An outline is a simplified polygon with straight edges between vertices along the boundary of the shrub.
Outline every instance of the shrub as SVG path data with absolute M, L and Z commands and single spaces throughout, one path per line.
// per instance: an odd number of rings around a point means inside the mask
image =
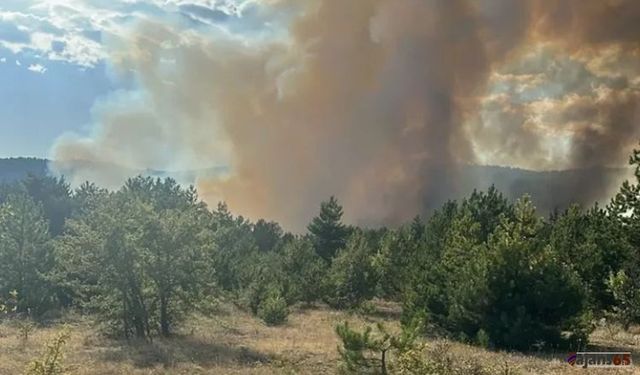
M 337 256 L 334 260 L 329 271 L 327 287 L 328 294 L 325 298 L 326 302 L 334 308 L 343 309 L 353 308 L 370 299 L 374 296 L 377 283 L 377 274 L 370 255 L 367 241 L 365 235 L 360 231 L 356 231 L 349 239 L 345 248 L 340 250 Z
M 493 375 L 497 374 L 504 375 L 517 375 L 521 373 L 507 362 L 495 366 L 483 364 L 474 357 L 469 357 L 453 356 L 450 351 L 450 346 L 448 342 L 444 341 L 440 341 L 431 347 L 421 344 L 415 346 L 399 354 L 397 359 L 394 363 L 391 373 L 399 375 Z
M 270 291 L 264 300 L 259 305 L 257 313 L 258 317 L 264 321 L 268 325 L 279 325 L 285 322 L 289 312 L 286 301 L 282 296 L 280 292 L 274 289 Z
M 26 375 L 61 375 L 66 374 L 62 365 L 64 357 L 63 347 L 69 339 L 69 335 L 67 331 L 63 330 L 49 343 L 47 345 L 47 349 L 42 359 L 32 361 L 26 369 Z
M 543 222 L 536 214 L 533 204 L 525 197 L 514 205 L 512 218 L 501 214 L 500 223 L 484 243 L 481 228 L 467 211 L 459 213 L 452 220 L 442 242 L 443 257 L 434 261 L 428 258 L 424 259 L 426 272 L 418 273 L 406 295 L 404 303 L 405 318 L 422 314 L 428 317 L 429 321 L 444 329 L 453 337 L 485 346 L 490 344 L 500 348 L 527 350 L 537 346 L 555 347 L 575 343 L 584 344 L 589 331 L 586 291 L 577 273 L 560 259 L 555 248 L 549 245 Z M 569 340 L 562 334 L 568 330 L 571 334 Z
M 484 329 L 480 329 L 476 335 L 476 343 L 480 346 L 486 348 L 488 348 L 490 344 L 490 340 L 489 336 L 485 330 Z
M 607 283 L 614 297 L 616 304 L 614 307 L 614 315 L 624 326 L 627 330 L 631 323 L 636 323 L 640 321 L 640 293 L 637 287 L 638 283 L 624 271 L 620 271 L 610 275 Z
M 516 202 L 516 218 L 513 222 L 505 220 L 492 236 L 489 242 L 489 265 L 487 271 L 487 288 L 486 305 L 481 314 L 481 326 L 488 334 L 492 343 L 498 347 L 522 350 L 528 350 L 535 346 L 555 346 L 568 343 L 562 339 L 562 331 L 569 331 L 579 335 L 584 328 L 580 318 L 585 312 L 585 291 L 578 276 L 571 269 L 561 262 L 539 233 L 542 224 L 535 214 L 535 208 L 527 198 Z
M 387 374 L 392 365 L 388 353 L 392 352 L 399 353 L 404 353 L 413 349 L 418 334 L 422 329 L 422 322 L 416 320 L 410 325 L 406 326 L 400 335 L 391 335 L 381 323 L 377 323 L 375 331 L 370 325 L 360 332 L 350 328 L 347 322 L 336 325 L 336 332 L 343 343 L 338 348 L 341 359 L 340 371 L 347 374 Z
M 322 281 L 326 273 L 327 266 L 325 262 L 315 251 L 312 243 L 306 239 L 296 239 L 286 242 L 282 249 L 282 258 L 281 262 L 288 286 L 288 290 L 285 297 L 290 304 L 300 301 L 307 304 L 314 302 L 320 299 L 324 293 Z
M 27 342 L 31 333 L 35 330 L 36 326 L 34 322 L 28 316 L 23 318 L 17 318 L 15 324 L 19 333 L 19 337 L 22 342 L 25 343 Z
M 387 353 L 391 348 L 391 336 L 383 330 L 381 325 L 377 325 L 378 333 L 374 335 L 372 327 L 367 327 L 361 333 L 350 328 L 347 322 L 336 326 L 336 332 L 342 341 L 342 346 L 338 348 L 342 362 L 340 369 L 345 374 L 387 374 Z

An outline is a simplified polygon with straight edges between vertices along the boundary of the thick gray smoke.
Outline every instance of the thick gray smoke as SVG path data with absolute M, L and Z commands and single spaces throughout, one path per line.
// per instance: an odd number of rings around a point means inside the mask
M 277 219 L 292 229 L 300 229 L 316 211 L 319 201 L 333 194 L 345 203 L 350 221 L 370 223 L 399 222 L 438 204 L 454 191 L 467 188 L 459 177 L 461 164 L 490 162 L 539 169 L 610 166 L 624 164 L 625 154 L 639 136 L 638 113 L 640 58 L 640 4 L 633 1 L 569 1 L 563 2 L 498 0 L 485 2 L 459 0 L 321 0 L 315 1 L 273 1 L 263 5 L 275 13 L 296 10 L 287 38 L 266 42 L 206 37 L 151 20 L 110 44 L 112 61 L 120 72 L 134 71 L 142 89 L 134 94 L 116 93 L 96 106 L 96 122 L 92 138 L 63 137 L 53 149 L 54 168 L 78 181 L 88 179 L 114 187 L 134 170 L 158 169 L 173 170 L 228 166 L 225 175 L 199 174 L 196 184 L 207 201 L 226 200 L 233 210 L 244 215 Z M 533 85 L 536 80 L 558 80 L 567 94 L 525 103 L 513 100 L 509 93 L 491 92 L 499 79 L 516 81 L 520 86 Z M 553 76 L 554 70 L 541 70 L 542 62 L 526 65 L 526 56 L 535 48 L 561 52 L 587 69 L 586 75 Z

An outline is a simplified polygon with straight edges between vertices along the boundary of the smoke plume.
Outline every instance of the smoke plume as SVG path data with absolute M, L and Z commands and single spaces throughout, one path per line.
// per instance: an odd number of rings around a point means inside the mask
M 515 166 L 539 170 L 624 165 L 625 155 L 639 137 L 640 61 L 640 4 L 632 0 L 511 1 L 429 0 L 297 1 L 268 1 L 260 5 L 280 20 L 289 14 L 286 37 L 248 41 L 237 36 L 211 38 L 166 22 L 147 20 L 132 30 L 107 42 L 115 74 L 134 74 L 139 90 L 116 92 L 95 105 L 93 134 L 89 137 L 65 136 L 53 147 L 54 168 L 78 181 L 90 179 L 108 186 L 118 185 L 133 170 L 179 170 L 226 166 L 225 173 L 199 175 L 196 182 L 202 196 L 211 203 L 224 199 L 234 211 L 253 218 L 269 217 L 292 229 L 302 229 L 321 201 L 334 194 L 345 204 L 349 221 L 361 223 L 399 222 L 436 206 L 462 187 L 460 165 L 479 163 Z M 608 181 L 593 185 L 600 195 Z

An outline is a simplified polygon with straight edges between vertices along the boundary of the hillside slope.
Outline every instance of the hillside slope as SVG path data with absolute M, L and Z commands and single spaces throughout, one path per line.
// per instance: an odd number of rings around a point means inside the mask
M 19 158 L 10 158 L 0 159 L 0 182 L 13 182 L 22 179 L 28 175 L 31 174 L 38 176 L 45 176 L 48 172 L 47 163 L 49 162 L 45 159 L 17 157 Z
M 598 201 L 605 204 L 612 192 L 610 186 L 618 186 L 629 170 L 620 168 L 594 168 L 557 171 L 533 171 L 508 167 L 470 165 L 459 168 L 455 171 L 442 170 L 443 180 L 435 182 L 437 188 L 445 190 L 444 199 L 458 199 L 468 195 L 475 189 L 486 190 L 493 184 L 511 200 L 526 194 L 531 196 L 540 213 L 544 213 L 563 208 L 573 202 L 588 204 Z M 42 176 L 48 173 L 48 160 L 33 158 L 9 158 L 0 160 L 0 183 L 16 181 L 31 174 Z M 139 174 L 157 177 L 172 176 L 182 183 L 195 181 L 196 176 L 213 176 L 227 171 L 222 168 L 213 168 L 209 170 L 164 171 L 158 170 L 133 170 L 122 167 L 98 165 L 93 168 L 82 165 L 83 168 L 97 171 L 109 171 L 118 176 L 133 176 Z M 429 201 L 427 196 L 425 208 L 427 212 L 442 205 L 443 201 Z M 448 184 L 441 181 L 454 181 Z

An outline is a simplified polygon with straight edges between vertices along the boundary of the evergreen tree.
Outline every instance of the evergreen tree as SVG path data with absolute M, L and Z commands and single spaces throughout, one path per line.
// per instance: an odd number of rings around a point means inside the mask
M 225 203 L 219 203 L 217 209 L 212 212 L 211 219 L 211 227 L 214 228 L 213 237 L 213 246 L 211 246 L 210 255 L 215 268 L 215 276 L 219 286 L 228 291 L 237 290 L 242 286 L 246 287 L 246 284 L 243 285 L 243 274 L 248 273 L 245 261 L 258 252 L 251 229 L 250 223 L 245 221 L 242 217 L 233 217 Z
M 383 236 L 375 245 L 377 252 L 374 256 L 373 261 L 376 271 L 379 276 L 378 289 L 380 294 L 385 298 L 392 300 L 397 300 L 404 294 L 405 290 L 410 283 L 410 279 L 412 275 L 411 270 L 418 254 L 425 249 L 425 233 L 424 224 L 416 220 L 408 227 L 404 226 L 394 231 L 386 231 Z
M 39 176 L 29 175 L 22 183 L 26 192 L 33 200 L 41 205 L 44 215 L 48 221 L 49 231 L 52 236 L 59 236 L 63 231 L 65 222 L 72 214 L 73 208 L 73 204 L 70 187 L 63 177 L 58 178 L 47 176 Z
M 344 247 L 348 235 L 348 231 L 346 227 L 341 221 L 343 213 L 343 208 L 338 203 L 335 197 L 331 196 L 329 201 L 322 202 L 319 215 L 313 219 L 308 228 L 317 253 L 326 261 L 330 263 L 340 248 Z
M 562 261 L 576 271 L 587 288 L 591 307 L 597 311 L 603 311 L 609 309 L 614 302 L 612 293 L 607 286 L 609 275 L 618 273 L 631 258 L 631 249 L 629 245 L 622 224 L 613 216 L 596 206 L 584 213 L 577 205 L 573 205 L 562 214 L 557 217 L 552 225 L 550 236 L 550 245 L 552 249 Z
M 628 163 L 634 167 L 635 183 L 625 181 L 607 208 L 610 216 L 620 224 L 631 249 L 630 257 L 619 271 L 611 274 L 608 281 L 609 290 L 613 294 L 615 303 L 614 310 L 625 326 L 640 322 L 640 294 L 637 290 L 640 286 L 640 233 L 640 149 L 635 149 L 632 154 Z
M 54 303 L 50 285 L 47 275 L 55 263 L 49 242 L 48 225 L 43 215 L 41 206 L 25 194 L 16 193 L 8 196 L 0 208 L 1 215 L 0 220 L 0 299 L 6 299 L 12 291 L 17 291 L 17 312 L 26 312 L 30 310 L 35 314 L 39 314 L 52 307 Z
M 287 278 L 290 285 L 289 289 L 289 295 L 287 299 L 291 303 L 299 301 L 310 303 L 320 299 L 324 293 L 323 286 L 323 279 L 327 272 L 325 263 L 315 252 L 311 243 L 306 239 L 294 239 L 284 244 L 282 251 L 282 263 L 283 271 Z
M 143 233 L 140 239 L 140 247 L 144 261 L 143 266 L 155 291 L 155 300 L 158 307 L 158 317 L 161 335 L 169 336 L 171 327 L 180 316 L 200 298 L 206 281 L 204 277 L 207 272 L 208 265 L 205 254 L 204 234 L 200 215 L 192 209 L 172 209 L 158 212 L 150 211 L 145 216 L 145 221 L 142 225 Z
M 481 328 L 488 334 L 491 341 L 495 346 L 517 349 L 530 349 L 534 344 L 557 345 L 562 343 L 561 331 L 570 331 L 577 335 L 573 339 L 586 340 L 584 327 L 578 324 L 585 305 L 585 293 L 581 281 L 574 271 L 561 262 L 539 234 L 543 227 L 541 220 L 536 216 L 534 207 L 526 196 L 516 203 L 513 221 L 504 219 L 489 241 L 489 265 L 487 271 L 487 288 L 486 307 L 481 322 Z
M 331 265 L 329 270 L 326 301 L 332 306 L 336 308 L 352 308 L 357 306 L 366 300 L 371 299 L 375 294 L 375 290 L 378 279 L 378 275 L 373 264 L 373 259 L 370 253 L 366 238 L 361 230 L 356 230 L 349 238 L 345 247 L 341 249 Z
M 121 332 L 126 336 L 148 337 L 156 331 L 163 335 L 169 335 L 172 327 L 182 316 L 183 312 L 201 298 L 204 284 L 211 278 L 209 262 L 205 246 L 212 241 L 205 237 L 208 215 L 191 190 L 177 187 L 173 180 L 131 179 L 119 192 L 109 194 L 95 203 L 97 208 L 69 221 L 67 233 L 56 242 L 56 250 L 60 259 L 57 278 L 69 288 L 112 329 Z
M 261 218 L 253 225 L 252 232 L 255 242 L 257 246 L 260 251 L 268 251 L 273 250 L 276 245 L 281 239 L 283 235 L 282 229 L 278 223 L 274 222 L 267 222 Z
M 485 193 L 474 190 L 469 198 L 465 199 L 462 204 L 462 211 L 468 211 L 474 223 L 479 224 L 478 232 L 479 240 L 483 242 L 487 240 L 489 236 L 498 226 L 503 216 L 512 220 L 514 214 L 513 207 L 501 193 L 492 185 Z

